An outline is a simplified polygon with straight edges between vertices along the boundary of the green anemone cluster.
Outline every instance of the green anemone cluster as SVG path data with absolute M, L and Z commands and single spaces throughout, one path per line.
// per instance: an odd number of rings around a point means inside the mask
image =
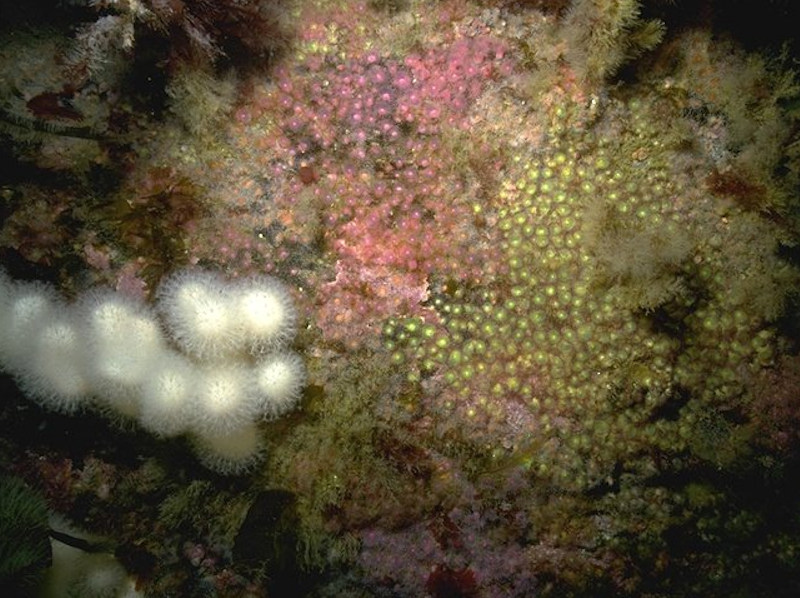
M 0 583 L 10 591 L 9 595 L 31 595 L 44 569 L 49 563 L 51 556 L 49 540 L 48 515 L 48 507 L 43 497 L 28 487 L 22 480 L 0 473 Z
M 769 297 L 784 297 L 795 273 L 775 255 L 780 232 L 760 217 L 746 212 L 729 199 L 713 196 L 684 173 L 708 166 L 685 149 L 684 132 L 665 137 L 662 124 L 664 105 L 639 100 L 615 103 L 606 118 L 588 131 L 572 132 L 565 110 L 555 110 L 552 139 L 546 150 L 515 154 L 492 202 L 474 207 L 493 223 L 493 233 L 504 258 L 504 269 L 483 286 L 449 281 L 441 285 L 430 301 L 430 317 L 396 318 L 386 324 L 383 337 L 395 363 L 404 365 L 412 382 L 432 378 L 443 383 L 442 405 L 481 422 L 504 419 L 503 404 L 522 402 L 535 416 L 538 428 L 530 433 L 539 468 L 544 472 L 554 466 L 559 477 L 582 486 L 601 478 L 616 459 L 649 446 L 679 451 L 695 430 L 696 414 L 707 407 L 733 406 L 747 374 L 769 362 L 776 338 L 768 323 L 777 312 Z M 555 436 L 563 449 L 551 464 L 542 446 Z M 755 235 L 760 239 L 758 246 L 736 247 Z M 756 284 L 768 290 L 768 298 L 758 300 Z

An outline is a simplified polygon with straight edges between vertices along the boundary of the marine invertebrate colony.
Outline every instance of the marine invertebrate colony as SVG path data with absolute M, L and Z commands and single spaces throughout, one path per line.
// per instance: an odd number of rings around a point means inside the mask
M 59 124 L 28 145 L 18 126 L 5 136 L 22 178 L 0 189 L 0 254 L 16 277 L 57 279 L 71 303 L 50 285 L 0 279 L 0 363 L 27 395 L 67 415 L 88 408 L 137 423 L 165 441 L 126 431 L 74 449 L 91 419 L 42 413 L 16 401 L 0 411 L 0 421 L 20 422 L 0 444 L 12 469 L 49 488 L 47 499 L 106 536 L 119 535 L 133 554 L 142 546 L 159 565 L 141 569 L 141 582 L 152 595 L 259 595 L 261 579 L 269 595 L 530 596 L 669 595 L 780 594 L 779 579 L 800 579 L 800 530 L 792 484 L 798 461 L 797 332 L 800 90 L 788 59 L 744 50 L 707 23 L 715 10 L 692 16 L 661 0 L 540 0 L 536 2 L 288 0 L 280 28 L 293 36 L 287 45 L 228 38 L 262 2 L 93 2 L 101 18 L 76 34 L 17 36 L 0 60 L 11 84 L 0 87 L 0 111 Z M 116 78 L 70 97 L 44 47 L 83 48 L 104 29 L 134 25 L 133 91 Z M 170 450 L 184 433 L 210 468 L 246 474 L 224 481 Z M 145 41 L 154 22 L 173 43 L 147 61 Z M 75 144 L 62 138 L 88 127 L 112 136 Z M 43 65 L 30 79 L 11 59 Z M 308 375 L 303 411 L 289 415 Z M 235 4 L 228 21 L 204 18 Z M 68 434 L 25 435 L 36 426 Z M 93 282 L 119 289 L 83 292 Z
M 16 377 L 26 394 L 47 408 L 70 413 L 94 406 L 113 417 L 134 418 L 146 429 L 163 437 L 189 432 L 195 438 L 204 461 L 223 471 L 240 471 L 257 457 L 260 444 L 251 423 L 258 417 L 275 417 L 295 407 L 306 376 L 301 358 L 285 349 L 295 330 L 296 313 L 289 293 L 279 281 L 266 276 L 228 283 L 212 272 L 194 270 L 177 273 L 160 286 L 158 304 L 165 326 L 145 304 L 109 290 L 92 290 L 72 304 L 60 301 L 51 288 L 39 283 L 15 282 L 3 273 L 0 279 L 0 365 Z

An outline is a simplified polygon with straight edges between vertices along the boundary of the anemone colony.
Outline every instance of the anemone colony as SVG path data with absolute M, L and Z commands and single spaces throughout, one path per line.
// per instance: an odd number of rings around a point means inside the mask
M 158 290 L 158 305 L 165 327 L 145 305 L 108 290 L 93 290 L 70 305 L 58 301 L 53 290 L 39 283 L 15 283 L 3 275 L 0 284 L 0 362 L 5 370 L 13 374 L 24 394 L 50 409 L 71 414 L 90 406 L 116 417 L 136 419 L 146 431 L 165 437 L 191 432 L 203 460 L 215 469 L 230 473 L 242 472 L 258 458 L 261 444 L 251 431 L 255 418 L 280 416 L 294 408 L 305 379 L 303 361 L 284 347 L 294 334 L 296 316 L 289 292 L 274 278 L 262 277 L 227 283 L 208 271 L 181 271 L 168 278 Z

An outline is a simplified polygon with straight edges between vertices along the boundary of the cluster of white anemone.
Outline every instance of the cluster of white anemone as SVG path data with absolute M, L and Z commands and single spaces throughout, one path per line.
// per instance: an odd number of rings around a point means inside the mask
M 305 369 L 300 357 L 286 348 L 294 335 L 297 317 L 289 291 L 276 279 L 264 275 L 229 281 L 215 273 L 202 270 L 185 270 L 167 277 L 157 290 L 155 308 L 110 290 L 92 290 L 70 304 L 59 297 L 51 287 L 37 282 L 16 282 L 0 271 L 0 367 L 14 376 L 23 393 L 47 408 L 69 414 L 91 407 L 115 417 L 134 418 L 146 430 L 163 437 L 189 434 L 203 463 L 222 472 L 239 472 L 254 462 L 262 450 L 257 420 L 277 418 L 295 408 L 305 381 Z

